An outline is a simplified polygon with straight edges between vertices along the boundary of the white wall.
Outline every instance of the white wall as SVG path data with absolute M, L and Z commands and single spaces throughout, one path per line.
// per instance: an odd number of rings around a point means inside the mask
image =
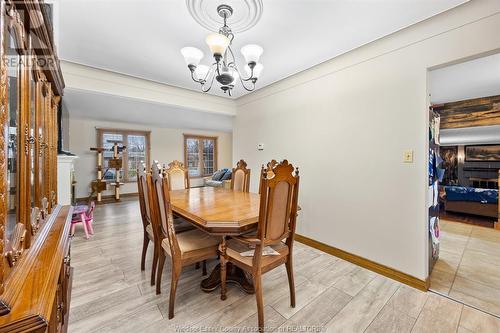
M 301 181 L 300 195 L 301 217 L 298 226 L 298 233 L 391 267 L 421 279 L 427 278 L 427 228 L 426 195 L 427 123 L 428 119 L 427 72 L 429 68 L 500 48 L 500 0 L 475 0 L 464 5 L 291 77 L 237 100 L 238 113 L 235 122 L 233 149 L 234 160 L 244 158 L 255 172 L 263 163 L 273 158 L 285 158 L 300 167 Z M 403 163 L 404 149 L 414 149 L 414 164 Z M 257 191 L 257 178 L 253 172 L 251 191 Z M 260 152 L 255 148 L 258 142 L 265 143 L 265 150 Z M 325 36 L 325 43 L 332 42 Z M 300 57 L 299 53 L 288 58 Z
M 177 129 L 153 127 L 129 123 L 107 122 L 89 119 L 83 119 L 70 116 L 69 123 L 69 146 L 71 152 L 79 156 L 75 163 L 75 174 L 77 183 L 76 192 L 76 198 L 87 197 L 90 193 L 90 182 L 96 178 L 96 154 L 88 149 L 97 145 L 96 127 L 107 128 L 118 128 L 123 129 L 146 130 L 151 131 L 150 137 L 151 143 L 151 160 L 158 160 L 162 163 L 167 163 L 176 159 L 182 161 L 184 160 L 183 145 L 183 134 L 197 134 L 214 136 L 218 136 L 218 168 L 229 168 L 232 164 L 232 134 L 225 132 L 217 132 L 186 129 Z M 136 182 L 126 183 L 121 189 L 121 193 L 137 193 L 137 187 Z M 202 183 L 201 179 L 193 179 L 190 184 L 195 185 Z M 103 195 L 112 194 L 110 190 Z

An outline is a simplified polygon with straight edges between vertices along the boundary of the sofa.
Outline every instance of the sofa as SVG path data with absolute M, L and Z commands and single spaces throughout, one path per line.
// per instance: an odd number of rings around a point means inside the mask
M 217 187 L 222 187 L 228 189 L 230 188 L 231 184 L 231 180 L 232 172 L 231 170 L 226 168 L 227 169 L 222 169 L 215 172 L 212 176 L 206 177 L 204 179 L 204 186 Z

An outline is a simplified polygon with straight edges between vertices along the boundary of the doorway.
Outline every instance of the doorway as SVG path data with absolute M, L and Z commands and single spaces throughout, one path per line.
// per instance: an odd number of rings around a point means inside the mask
M 429 217 L 430 289 L 483 311 L 500 317 L 500 212 L 498 196 L 500 177 L 500 53 L 479 58 L 429 71 L 429 89 L 431 106 L 429 112 Z

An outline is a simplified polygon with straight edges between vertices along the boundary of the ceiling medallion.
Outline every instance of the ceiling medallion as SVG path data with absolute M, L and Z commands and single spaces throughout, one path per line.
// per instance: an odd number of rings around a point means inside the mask
M 216 8 L 216 12 L 222 19 L 223 26 L 218 29 L 218 33 L 211 33 L 206 38 L 206 42 L 211 52 L 213 59 L 210 66 L 199 64 L 204 55 L 202 51 L 194 47 L 185 47 L 181 49 L 181 53 L 191 74 L 191 77 L 194 82 L 199 83 L 203 92 L 208 92 L 212 87 L 214 80 L 218 82 L 223 92 L 230 95 L 236 81 L 240 81 L 242 87 L 248 91 L 253 91 L 256 83 L 262 71 L 263 66 L 259 61 L 264 49 L 258 45 L 252 44 L 246 45 L 240 48 L 246 63 L 244 67 L 246 74 L 245 76 L 238 67 L 231 46 L 232 42 L 235 37 L 232 27 L 229 26 L 227 21 L 232 17 L 235 12 L 231 6 L 226 4 L 221 4 Z
M 247 30 L 255 26 L 260 19 L 263 11 L 263 5 L 262 0 L 225 0 L 224 4 L 229 6 L 235 11 L 228 22 L 231 26 L 233 33 L 239 33 Z M 203 27 L 211 31 L 218 31 L 220 27 L 224 22 L 222 17 L 218 15 L 217 8 L 222 2 L 219 0 L 186 0 L 186 5 L 191 16 Z

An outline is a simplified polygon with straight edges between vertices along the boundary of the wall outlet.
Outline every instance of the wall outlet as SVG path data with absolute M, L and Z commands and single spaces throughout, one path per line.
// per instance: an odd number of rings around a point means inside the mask
M 264 150 L 264 144 L 263 143 L 259 143 L 257 146 L 257 149 L 260 151 Z
M 413 150 L 409 149 L 411 150 L 406 150 L 404 151 L 403 160 L 404 163 L 413 163 Z

